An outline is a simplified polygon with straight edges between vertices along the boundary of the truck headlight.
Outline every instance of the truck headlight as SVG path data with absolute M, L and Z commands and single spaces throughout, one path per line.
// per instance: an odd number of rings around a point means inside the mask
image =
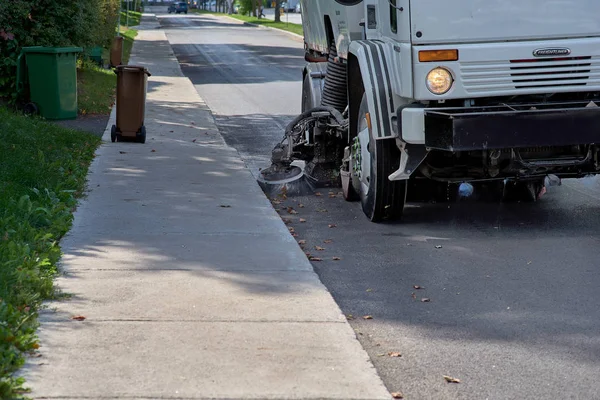
M 434 69 L 428 73 L 426 81 L 427 87 L 433 94 L 440 95 L 444 94 L 449 91 L 453 83 L 453 79 L 452 75 L 448 70 L 444 68 L 439 67 Z

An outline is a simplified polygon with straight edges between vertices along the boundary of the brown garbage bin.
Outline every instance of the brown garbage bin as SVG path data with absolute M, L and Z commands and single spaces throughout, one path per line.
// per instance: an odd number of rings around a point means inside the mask
M 123 36 L 118 36 L 113 38 L 113 41 L 111 46 L 110 57 L 110 67 L 114 67 L 122 65 Z
M 119 141 L 123 138 L 133 138 L 141 143 L 145 143 L 146 139 L 146 130 L 144 125 L 147 84 L 147 77 L 151 75 L 145 67 L 139 66 L 119 66 L 114 70 L 117 75 L 116 125 L 113 125 L 111 131 L 111 142 Z

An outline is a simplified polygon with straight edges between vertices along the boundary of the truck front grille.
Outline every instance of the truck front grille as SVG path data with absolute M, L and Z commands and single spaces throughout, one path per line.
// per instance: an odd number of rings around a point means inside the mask
M 512 60 L 505 62 L 467 62 L 461 63 L 461 78 L 466 92 L 474 94 L 482 94 L 494 92 L 546 92 L 550 89 L 557 88 L 565 89 L 571 87 L 575 88 L 588 85 L 600 86 L 600 59 L 586 56 L 582 57 L 570 57 L 547 59 L 536 59 Z

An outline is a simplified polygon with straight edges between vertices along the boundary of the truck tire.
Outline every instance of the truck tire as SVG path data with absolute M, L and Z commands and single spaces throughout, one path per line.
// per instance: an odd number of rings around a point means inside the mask
M 358 114 L 357 125 L 358 138 L 350 144 L 355 144 L 353 157 L 360 156 L 360 175 L 354 181 L 355 190 L 359 194 L 364 214 L 373 222 L 389 221 L 398 219 L 402 216 L 406 199 L 406 181 L 390 181 L 387 177 L 397 169 L 399 162 L 399 154 L 394 140 L 375 140 L 372 130 L 367 121 L 369 110 L 366 94 L 363 94 Z

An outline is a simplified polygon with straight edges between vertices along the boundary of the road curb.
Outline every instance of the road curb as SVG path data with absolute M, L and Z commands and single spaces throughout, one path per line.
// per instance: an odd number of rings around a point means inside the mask
M 290 36 L 296 39 L 299 39 L 304 40 L 304 36 L 296 34 L 282 29 L 256 24 L 244 21 L 231 17 L 227 15 L 223 15 L 211 14 L 217 17 L 222 18 L 226 18 L 237 22 L 243 25 L 247 26 L 251 26 L 259 28 L 272 30 L 281 32 Z

